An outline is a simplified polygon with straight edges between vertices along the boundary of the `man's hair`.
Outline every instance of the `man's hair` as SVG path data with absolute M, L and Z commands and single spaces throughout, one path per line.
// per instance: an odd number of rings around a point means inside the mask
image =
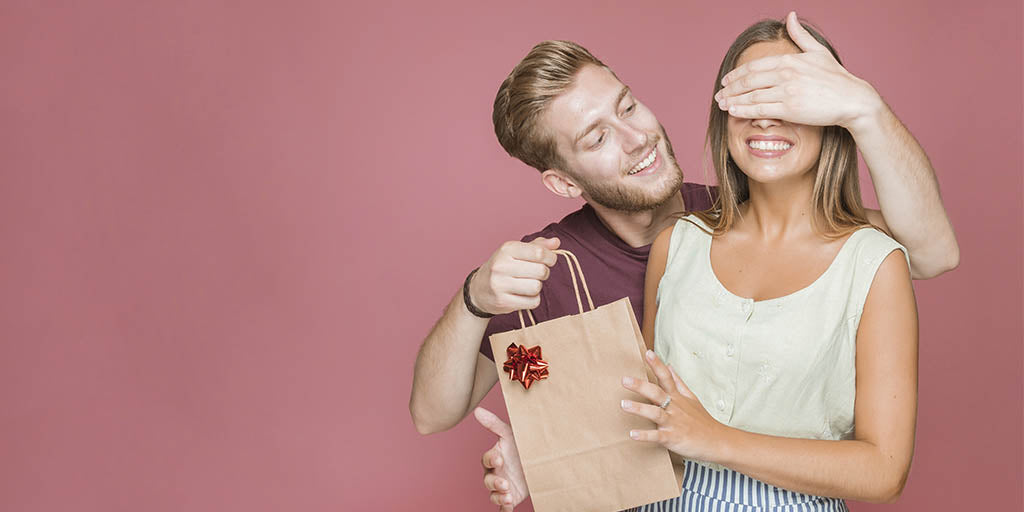
M 558 155 L 554 139 L 550 134 L 537 126 L 538 118 L 551 101 L 572 86 L 574 78 L 583 66 L 590 64 L 608 68 L 584 47 L 569 41 L 545 41 L 536 45 L 514 68 L 500 86 L 495 99 L 492 118 L 496 135 L 503 148 L 512 156 L 541 171 L 553 168 L 564 168 L 564 163 Z

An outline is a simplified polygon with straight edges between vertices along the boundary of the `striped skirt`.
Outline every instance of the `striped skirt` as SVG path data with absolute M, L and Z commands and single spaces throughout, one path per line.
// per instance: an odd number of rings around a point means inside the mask
M 765 510 L 776 512 L 812 512 L 825 511 L 848 512 L 845 502 L 841 499 L 803 494 L 770 485 L 733 470 L 726 468 L 715 470 L 687 460 L 681 496 L 631 509 L 629 512 L 719 512 L 751 512 Z

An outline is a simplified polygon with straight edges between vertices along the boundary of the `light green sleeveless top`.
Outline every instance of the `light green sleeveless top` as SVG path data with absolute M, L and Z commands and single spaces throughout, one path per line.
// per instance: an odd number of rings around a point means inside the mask
M 666 270 L 657 290 L 657 312 L 655 326 L 655 352 L 672 367 L 716 420 L 741 430 L 784 437 L 834 440 L 852 438 L 854 421 L 856 335 L 867 294 L 880 263 L 894 250 L 907 250 L 880 231 L 866 227 L 851 234 L 826 271 L 808 287 L 779 298 L 758 301 L 734 295 L 723 286 L 712 271 L 710 253 L 712 237 L 692 223 L 681 219 L 675 224 L 670 241 Z M 689 221 L 707 227 L 695 216 L 688 216 Z

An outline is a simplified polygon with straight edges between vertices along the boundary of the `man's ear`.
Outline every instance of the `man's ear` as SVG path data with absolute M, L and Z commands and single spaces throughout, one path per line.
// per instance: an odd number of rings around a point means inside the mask
M 580 187 L 576 185 L 575 181 L 562 171 L 555 169 L 549 169 L 542 172 L 542 181 L 549 190 L 557 195 L 567 198 L 576 198 L 581 196 L 583 191 Z

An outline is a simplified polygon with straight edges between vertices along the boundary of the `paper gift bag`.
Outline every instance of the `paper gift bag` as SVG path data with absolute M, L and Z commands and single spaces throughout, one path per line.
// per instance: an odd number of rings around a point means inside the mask
M 611 512 L 680 496 L 682 469 L 673 469 L 668 450 L 654 443 L 630 440 L 629 431 L 656 429 L 654 422 L 622 411 L 619 403 L 624 399 L 646 402 L 643 397 L 621 386 L 622 376 L 657 381 L 642 359 L 646 348 L 628 297 L 595 309 L 578 261 L 570 251 L 557 251 L 568 263 L 580 312 L 536 324 L 530 312 L 526 311 L 532 325 L 527 327 L 520 310 L 521 329 L 491 335 L 490 340 L 507 409 L 535 509 L 539 512 L 578 511 Z M 590 309 L 585 312 L 580 294 L 581 283 Z

